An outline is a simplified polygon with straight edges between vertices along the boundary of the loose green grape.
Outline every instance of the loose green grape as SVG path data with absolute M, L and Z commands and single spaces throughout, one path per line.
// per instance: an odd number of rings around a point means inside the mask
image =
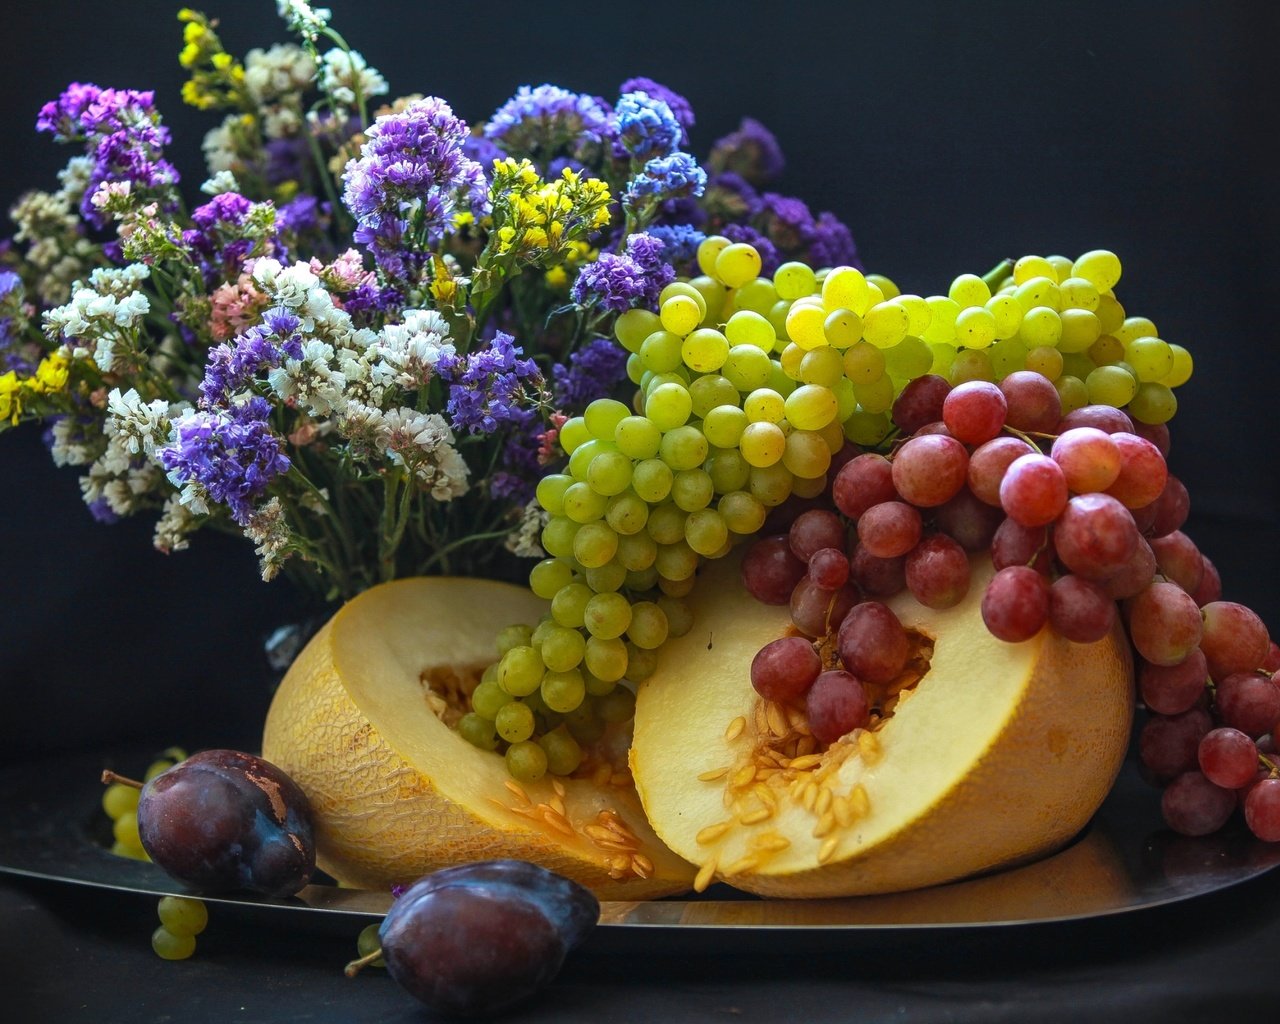
M 632 644 L 627 644 L 629 664 L 626 678 L 633 683 L 639 683 L 650 677 L 656 669 L 658 662 L 658 656 L 656 652 L 638 648 Z M 670 585 L 679 586 L 683 583 L 674 583 L 667 581 Z
M 538 688 L 545 670 L 545 666 L 540 653 L 532 646 L 512 648 L 503 656 L 500 664 L 499 684 L 504 691 L 513 696 L 525 696 Z
M 741 454 L 748 463 L 754 467 L 766 467 L 777 463 L 781 458 L 785 450 L 785 434 L 775 422 L 759 421 L 750 423 L 744 430 L 739 446 Z
M 826 313 L 820 305 L 796 302 L 792 304 L 787 316 L 785 325 L 787 337 L 804 351 L 828 345 L 825 333 Z
M 621 636 L 626 630 L 631 620 L 631 605 L 623 595 L 616 593 L 595 594 L 587 603 L 584 612 L 584 625 L 592 636 L 608 639 Z M 663 549 L 660 545 L 658 555 L 659 560 Z
M 955 321 L 960 312 L 959 305 L 946 296 L 928 296 L 926 301 L 931 317 L 929 325 L 921 336 L 928 343 L 952 343 L 955 339 Z
M 975 349 L 988 348 L 996 338 L 996 317 L 983 305 L 969 305 L 957 315 L 955 326 L 955 338 L 956 344 Z
M 743 402 L 743 410 L 749 425 L 759 423 L 780 424 L 786 415 L 785 398 L 772 388 L 760 388 L 750 393 Z M 744 426 L 744 434 L 748 426 Z
M 693 551 L 705 557 L 711 557 L 722 548 L 729 538 L 728 526 L 718 511 L 708 508 L 703 508 L 690 513 L 685 525 L 685 541 Z
M 1172 347 L 1160 338 L 1152 337 L 1143 337 L 1134 340 L 1124 347 L 1125 361 L 1134 368 L 1140 383 L 1162 381 L 1173 369 L 1174 357 Z
M 123 812 L 113 820 L 112 828 L 114 840 L 132 848 L 141 848 L 141 842 L 139 834 L 136 810 L 131 810 Z
M 829 310 L 840 309 L 848 309 L 860 315 L 868 308 L 867 302 L 868 286 L 866 278 L 860 271 L 853 267 L 841 266 L 833 269 L 825 276 L 821 286 L 821 294 L 824 307 Z
M 812 294 L 817 290 L 817 283 L 813 270 L 805 264 L 793 261 L 781 264 L 774 273 L 773 281 L 778 297 L 786 299 L 794 299 Z
M 585 650 L 585 639 L 579 630 L 562 626 L 557 626 L 548 632 L 541 646 L 541 653 L 544 663 L 549 670 L 559 672 L 567 671 L 577 666 L 582 660 Z
M 567 454 L 571 454 L 580 445 L 592 439 L 591 435 L 582 417 L 576 416 L 567 420 L 561 427 L 558 434 L 558 439 L 561 446 Z
M 1038 307 L 1045 307 L 1057 311 L 1060 305 L 1060 299 L 1056 280 L 1049 276 L 1032 278 L 1018 285 L 1013 292 L 1013 296 L 1025 313 Z
M 540 536 L 542 546 L 549 555 L 561 558 L 572 557 L 574 537 L 582 525 L 562 515 L 553 515 L 544 527 Z
M 616 556 L 618 562 L 629 572 L 643 572 L 653 566 L 657 551 L 657 543 L 646 530 L 632 535 L 623 535 L 619 537 L 619 544 Z
M 582 524 L 593 522 L 602 518 L 607 507 L 607 496 L 593 485 L 590 480 L 592 469 L 596 463 L 610 453 L 601 453 L 588 469 L 588 480 L 576 482 L 565 491 L 563 506 L 564 515 L 575 523 Z M 611 454 L 626 461 L 626 475 L 630 475 L 631 463 L 620 452 Z M 596 475 L 604 480 L 606 474 L 602 472 Z
M 677 508 L 691 513 L 706 507 L 714 495 L 715 487 L 710 474 L 700 467 L 677 472 L 672 486 L 671 497 Z
M 644 528 L 649 512 L 648 504 L 631 489 L 610 499 L 605 514 L 605 521 L 618 535 L 630 535 L 640 532 Z
M 511 744 L 506 751 L 505 760 L 509 774 L 518 781 L 533 782 L 541 778 L 547 773 L 548 761 L 546 753 L 538 743 L 528 740 Z
M 197 936 L 204 931 L 208 923 L 208 912 L 204 902 L 196 898 L 176 896 L 164 896 L 158 901 L 157 914 L 162 926 L 176 936 Z
M 719 369 L 723 366 L 730 348 L 729 342 L 721 332 L 713 328 L 699 328 L 687 336 L 682 343 L 681 354 L 684 364 L 694 371 L 701 373 L 709 373 Z
M 655 566 L 664 581 L 669 580 L 677 581 L 692 580 L 699 563 L 699 555 L 683 539 L 676 543 L 664 545 L 660 543 L 655 561 Z
M 540 691 L 543 702 L 551 711 L 562 714 L 573 710 L 579 706 L 585 697 L 585 680 L 581 672 L 576 668 L 563 672 L 548 672 L 542 682 Z
M 1012 295 L 1003 293 L 994 296 L 985 303 L 986 310 L 991 313 L 994 323 L 994 334 L 998 340 L 1016 336 L 1020 327 L 1023 314 L 1022 307 Z
M 725 336 L 732 346 L 747 345 L 758 348 L 767 354 L 774 349 L 776 342 L 776 335 L 770 322 L 759 312 L 752 309 L 740 309 L 729 317 L 724 329 Z M 771 298 L 770 306 L 777 300 Z
M 1190 353 L 1185 347 L 1171 343 L 1170 348 L 1173 358 L 1173 365 L 1170 373 L 1159 382 L 1171 388 L 1180 387 L 1190 379 L 1193 371 L 1193 361 Z
M 1110 405 L 1119 408 L 1127 404 L 1136 394 L 1138 382 L 1131 373 L 1119 364 L 1098 367 L 1088 374 L 1085 381 L 1090 403 Z
M 669 431 L 687 422 L 692 411 L 692 400 L 687 388 L 669 381 L 658 386 L 648 396 L 645 403 L 645 415 L 662 431 Z
M 895 301 L 907 311 L 908 317 L 908 336 L 920 338 L 927 329 L 932 319 L 932 313 L 926 300 L 921 296 L 915 294 L 908 293 L 895 296 Z
M 878 446 L 888 435 L 893 425 L 886 412 L 875 413 L 859 408 L 844 421 L 843 428 L 846 436 L 851 442 L 866 447 Z
M 832 452 L 821 435 L 814 431 L 796 430 L 786 436 L 782 464 L 796 477 L 815 478 L 825 473 L 831 464 Z
M 772 465 L 752 468 L 748 484 L 749 493 L 767 507 L 777 507 L 791 495 L 793 486 L 793 474 L 779 461 Z
M 196 940 L 194 935 L 176 935 L 163 926 L 159 926 L 153 933 L 151 941 L 153 950 L 160 957 L 167 960 L 181 960 L 189 958 L 195 952 Z
M 362 929 L 357 938 L 357 956 L 363 958 L 381 949 L 380 924 L 374 922 Z M 380 956 L 368 962 L 369 966 L 385 968 L 385 960 Z
M 626 674 L 628 663 L 626 644 L 619 638 L 607 638 L 591 636 L 586 639 L 583 661 L 587 671 L 602 681 L 615 682 Z
M 952 280 L 947 296 L 963 308 L 976 307 L 982 307 L 991 297 L 990 287 L 981 277 L 971 274 L 963 274 Z
M 767 516 L 767 509 L 761 501 L 749 492 L 739 489 L 723 494 L 716 507 L 730 531 L 741 536 L 748 536 L 756 533 L 762 528 Z
M 759 276 L 762 263 L 760 255 L 754 247 L 746 243 L 734 243 L 724 247 L 715 258 L 714 270 L 706 271 L 730 288 L 736 288 L 749 282 Z
M 602 398 L 590 402 L 583 413 L 584 422 L 594 438 L 612 441 L 617 423 L 629 415 L 629 410 L 625 404 L 614 399 Z
M 587 482 L 592 490 L 598 495 L 609 497 L 622 493 L 630 486 L 633 466 L 632 458 L 619 451 L 599 453 L 590 463 L 587 473 Z M 600 516 L 604 511 L 603 506 L 600 510 Z
M 659 457 L 676 472 L 699 467 L 708 455 L 709 445 L 705 436 L 699 429 L 693 426 L 679 426 L 668 431 L 664 434 L 660 444 Z
M 175 762 L 167 758 L 162 758 L 151 763 L 144 774 L 144 781 L 150 781 L 173 766 Z
M 674 543 L 684 536 L 684 524 L 688 514 L 672 502 L 666 502 L 652 510 L 645 530 L 658 545 Z
M 542 508 L 552 515 L 560 515 L 563 511 L 563 497 L 568 488 L 574 483 L 573 478 L 566 474 L 548 474 L 539 481 L 536 488 L 536 497 Z
M 854 384 L 854 394 L 862 410 L 872 413 L 886 412 L 891 408 L 895 395 L 893 380 L 887 375 L 883 375 L 877 379 L 866 383 Z
M 102 798 L 102 805 L 105 812 L 114 820 L 127 813 L 136 812 L 139 800 L 140 792 L 137 788 L 120 783 L 113 783 L 105 788 Z
M 692 296 L 684 294 L 675 294 L 661 304 L 659 315 L 663 328 L 683 339 L 697 328 L 706 313 L 700 294 L 696 299 Z
M 481 715 L 477 712 L 468 712 L 459 719 L 456 728 L 462 739 L 481 750 L 492 751 L 496 750 L 499 743 L 499 737 L 492 719 Z M 513 699 L 508 696 L 508 701 Z
M 712 486 L 712 493 L 727 493 L 745 487 L 751 467 L 736 448 L 726 449 L 712 449 L 703 467 Z M 685 507 L 679 496 L 675 496 L 673 484 L 673 498 L 680 507 Z M 711 494 L 706 499 L 710 500 Z
M 1087 279 L 1101 292 L 1109 291 L 1114 288 L 1121 275 L 1121 262 L 1115 254 L 1107 250 L 1092 250 L 1079 256 L 1071 266 L 1071 276 Z
M 511 701 L 513 697 L 503 689 L 499 682 L 489 681 L 480 683 L 471 694 L 471 702 L 472 710 L 483 719 L 492 721 L 500 708 Z
M 667 640 L 669 628 L 665 612 L 656 602 L 640 601 L 633 606 L 631 623 L 627 631 L 627 636 L 631 643 L 640 648 L 652 650 L 660 647 Z
M 535 727 L 534 711 L 525 703 L 514 699 L 501 707 L 495 715 L 493 726 L 498 734 L 505 742 L 516 743 L 529 739 L 533 734 Z
M 1056 274 L 1056 270 L 1053 264 L 1043 257 L 1032 255 L 1027 255 L 1020 258 L 1015 262 L 1013 270 L 1013 280 L 1018 286 L 1034 278 L 1043 277 L 1054 279 Z
M 513 624 L 505 627 L 500 631 L 496 639 L 497 654 L 501 656 L 514 647 L 528 645 L 533 631 L 527 624 Z
M 646 459 L 636 464 L 633 470 L 632 486 L 638 496 L 651 505 L 662 501 L 669 495 L 675 474 L 669 465 L 659 459 Z
M 790 341 L 779 354 L 777 364 L 782 373 L 791 381 L 798 382 L 800 377 L 800 366 L 803 360 L 806 350 Z
M 911 380 L 930 372 L 933 362 L 933 352 L 927 343 L 918 337 L 910 335 L 897 345 L 883 352 L 883 364 L 889 373 L 901 380 Z
M 1051 381 L 1056 381 L 1063 371 L 1063 355 L 1057 348 L 1046 346 L 1040 346 L 1028 350 L 1025 362 L 1026 369 L 1035 371 Z
M 581 565 L 588 568 L 601 566 L 612 560 L 617 551 L 618 534 L 605 523 L 597 521 L 583 525 L 574 538 L 573 555 Z
M 886 364 L 886 353 L 868 342 L 862 341 L 845 350 L 842 359 L 844 374 L 853 384 L 870 383 L 884 375 Z
M 643 308 L 634 308 L 625 311 L 618 316 L 614 325 L 614 336 L 629 353 L 638 353 L 643 341 L 651 334 L 661 329 L 660 319 L 655 313 Z
M 609 693 L 599 698 L 596 702 L 596 713 L 602 720 L 611 724 L 616 724 L 628 721 L 634 717 L 635 707 L 635 694 L 625 686 L 618 686 Z

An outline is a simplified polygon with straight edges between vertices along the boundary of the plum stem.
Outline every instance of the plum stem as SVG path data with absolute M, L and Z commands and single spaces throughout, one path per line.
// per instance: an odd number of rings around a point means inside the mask
M 383 955 L 382 949 L 378 948 L 362 957 L 347 964 L 344 969 L 344 973 L 347 977 L 352 978 L 356 976 L 362 968 L 371 964 Z
M 119 783 L 139 790 L 144 787 L 144 783 L 118 774 L 110 770 L 103 770 L 101 777 L 101 781 L 105 786 L 106 784 Z

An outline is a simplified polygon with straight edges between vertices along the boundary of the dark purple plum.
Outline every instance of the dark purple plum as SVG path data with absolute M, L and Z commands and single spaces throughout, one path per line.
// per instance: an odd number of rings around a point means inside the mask
M 448 1014 L 466 1016 L 492 1013 L 528 997 L 556 976 L 568 952 L 581 942 L 598 921 L 600 907 L 595 895 L 579 884 L 526 861 L 496 860 L 443 869 L 419 880 L 398 898 L 380 926 L 381 954 L 391 975 L 404 988 L 432 1009 Z
M 246 890 L 274 897 L 291 896 L 307 884 L 316 866 L 312 816 L 308 799 L 294 781 L 278 767 L 254 755 L 230 750 L 206 750 L 183 760 L 142 786 L 137 812 L 141 843 L 155 863 L 175 879 L 205 893 Z

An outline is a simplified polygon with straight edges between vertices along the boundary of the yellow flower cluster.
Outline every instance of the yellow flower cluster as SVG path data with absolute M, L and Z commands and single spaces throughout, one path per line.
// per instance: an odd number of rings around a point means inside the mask
M 215 22 L 202 13 L 185 7 L 178 13 L 178 20 L 184 24 L 184 46 L 179 55 L 179 64 L 192 72 L 192 77 L 182 86 L 182 97 L 185 103 L 202 110 L 220 109 L 243 106 L 245 73 L 243 65 L 226 52 L 214 29 Z
M 43 358 L 31 377 L 20 377 L 12 370 L 0 376 L 0 423 L 8 422 L 16 425 L 23 411 L 24 403 L 36 397 L 55 393 L 65 389 L 69 376 L 69 361 L 63 353 L 55 352 Z
M 514 254 L 523 261 L 549 266 L 563 261 L 586 236 L 609 224 L 611 195 L 606 184 L 600 179 L 585 177 L 566 167 L 560 178 L 550 182 L 543 180 L 529 160 L 495 159 L 492 191 L 495 252 L 499 255 Z

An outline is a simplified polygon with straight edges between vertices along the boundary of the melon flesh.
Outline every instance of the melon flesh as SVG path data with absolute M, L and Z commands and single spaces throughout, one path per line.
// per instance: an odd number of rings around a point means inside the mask
M 1128 646 L 1119 625 L 1107 639 L 1088 645 L 1070 643 L 1047 629 L 1023 644 L 1008 644 L 991 637 L 980 617 L 981 593 L 992 571 L 989 561 L 976 561 L 969 595 L 953 609 L 932 611 L 903 594 L 888 602 L 906 627 L 934 639 L 930 669 L 861 750 L 852 736 L 835 743 L 825 762 L 847 755 L 836 767 L 776 772 L 766 782 L 732 783 L 758 756 L 757 696 L 749 681 L 750 662 L 762 646 L 787 632 L 789 609 L 755 602 L 740 582 L 736 558 L 708 566 L 693 596 L 696 628 L 664 649 L 658 671 L 639 688 L 631 762 L 638 792 L 655 831 L 678 854 L 700 865 L 699 886 L 716 877 L 754 893 L 793 897 L 818 897 L 893 892 L 928 886 L 1032 859 L 1062 846 L 1083 828 L 1110 790 L 1124 758 L 1133 713 L 1132 670 Z M 817 788 L 808 807 L 803 794 L 809 781 Z M 738 736 L 730 726 L 740 715 L 747 723 Z M 728 821 L 721 837 L 703 831 Z
M 314 637 L 292 665 L 275 696 L 265 724 L 262 755 L 289 773 L 309 796 L 317 818 L 318 865 L 344 885 L 377 889 L 411 882 L 434 869 L 481 859 L 512 857 L 536 862 L 589 886 L 604 900 L 646 899 L 689 889 L 693 867 L 669 851 L 650 829 L 632 786 L 574 778 L 515 784 L 501 756 L 473 748 L 433 711 L 422 679 L 482 668 L 495 657 L 494 638 L 505 624 L 536 621 L 546 606 L 524 588 L 468 578 L 404 579 L 376 587 L 347 603 Z

